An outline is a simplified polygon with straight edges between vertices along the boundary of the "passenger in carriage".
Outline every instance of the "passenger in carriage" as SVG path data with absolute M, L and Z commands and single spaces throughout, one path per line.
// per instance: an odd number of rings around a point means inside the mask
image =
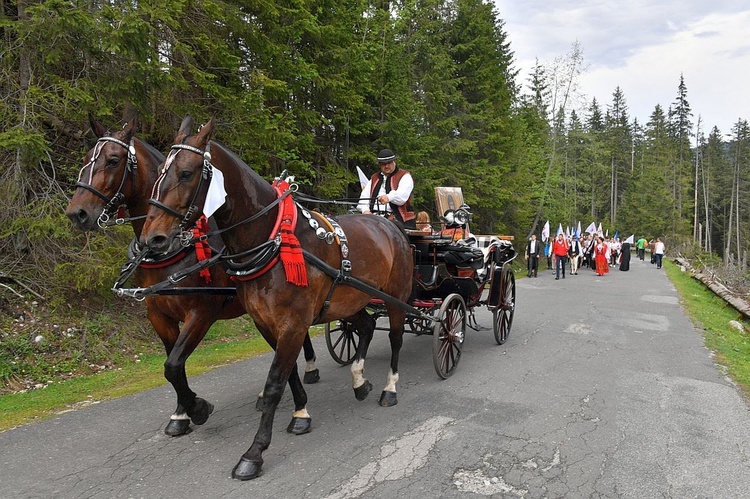
M 416 226 L 417 230 L 424 233 L 428 235 L 432 234 L 433 230 L 431 225 L 430 220 L 429 214 L 425 211 L 420 211 L 416 217 Z
M 408 229 L 416 229 L 416 217 L 411 202 L 411 196 L 414 184 L 411 174 L 406 170 L 400 169 L 396 164 L 396 156 L 391 149 L 383 149 L 378 154 L 379 172 L 372 175 L 363 189 L 358 208 L 364 214 L 374 213 L 383 215 L 392 220 L 398 220 Z

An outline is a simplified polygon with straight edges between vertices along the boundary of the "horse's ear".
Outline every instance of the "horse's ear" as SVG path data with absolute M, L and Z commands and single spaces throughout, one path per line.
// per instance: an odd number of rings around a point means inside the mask
M 132 116 L 130 121 L 126 123 L 123 127 L 122 132 L 123 136 L 123 140 L 128 141 L 132 138 L 137 124 L 137 116 Z
M 123 112 L 123 121 L 127 123 L 135 120 L 138 116 L 138 112 L 134 106 L 130 103 L 127 103 Z
M 91 129 L 97 138 L 101 138 L 107 134 L 106 128 L 94 118 L 93 114 L 89 113 L 89 120 Z
M 183 119 L 176 136 L 176 143 L 177 139 L 181 139 L 191 134 L 193 128 L 194 122 L 193 124 L 193 119 L 188 113 Z
M 199 132 L 197 133 L 195 137 L 198 142 L 200 146 L 204 146 L 208 143 L 211 138 L 213 130 L 215 123 L 215 117 L 212 116 L 210 120 L 200 128 Z

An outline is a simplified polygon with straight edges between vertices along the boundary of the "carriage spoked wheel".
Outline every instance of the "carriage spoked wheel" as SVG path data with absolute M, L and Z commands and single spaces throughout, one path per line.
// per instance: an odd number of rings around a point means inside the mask
M 353 324 L 344 320 L 334 321 L 332 328 L 331 323 L 326 323 L 324 327 L 325 338 L 328 349 L 331 355 L 336 362 L 342 365 L 347 365 L 351 363 L 356 353 L 359 341 L 359 337 L 356 333 Z
M 509 336 L 513 319 L 515 307 L 515 298 L 516 294 L 515 279 L 513 272 L 509 265 L 505 264 L 501 269 L 500 278 L 500 294 L 498 307 L 493 310 L 493 325 L 494 335 L 497 343 L 501 345 L 505 343 Z
M 464 300 L 459 294 L 454 293 L 447 296 L 440 307 L 437 318 L 439 322 L 435 323 L 433 334 L 433 361 L 436 372 L 441 378 L 445 379 L 452 375 L 456 368 L 460 359 L 467 322 L 467 309 Z

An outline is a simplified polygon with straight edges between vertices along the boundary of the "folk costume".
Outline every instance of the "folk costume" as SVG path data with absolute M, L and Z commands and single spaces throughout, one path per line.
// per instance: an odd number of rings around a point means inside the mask
M 387 175 L 382 172 L 378 172 L 372 175 L 362 192 L 358 206 L 361 211 L 380 214 L 385 214 L 387 218 L 399 220 L 407 228 L 416 230 L 416 215 L 412 206 L 411 194 L 414 186 L 413 179 L 409 171 L 401 169 L 396 165 L 394 171 Z M 381 165 L 393 162 L 395 166 L 395 155 L 390 149 L 383 149 L 378 155 L 378 161 Z M 378 203 L 378 198 L 384 195 L 388 197 L 388 203 Z
M 619 259 L 619 253 L 621 248 L 621 244 L 617 238 L 612 240 L 609 246 L 610 248 L 610 266 L 614 266 L 618 263 Z
M 580 262 L 582 255 L 582 248 L 578 237 L 575 237 L 572 242 L 569 249 L 569 253 L 571 264 L 571 274 L 577 275 Z
M 607 253 L 608 253 L 608 248 L 606 244 L 602 242 L 598 242 L 594 247 L 594 258 L 596 269 L 597 275 L 601 276 L 609 272 L 609 265 Z
M 538 269 L 538 263 L 541 256 L 541 245 L 539 241 L 534 238 L 529 241 L 527 245 L 525 253 L 525 257 L 527 261 L 528 277 L 532 276 L 537 277 Z

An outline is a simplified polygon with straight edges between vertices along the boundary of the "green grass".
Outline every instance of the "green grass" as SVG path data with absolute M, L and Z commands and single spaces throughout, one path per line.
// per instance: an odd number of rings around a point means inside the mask
M 0 431 L 31 422 L 48 418 L 88 403 L 116 398 L 156 387 L 167 383 L 163 376 L 164 353 L 148 353 L 139 356 L 138 360 L 129 360 L 116 370 L 103 371 L 95 375 L 80 377 L 49 384 L 44 388 L 21 393 L 13 393 L 0 396 Z M 233 331 L 239 327 L 246 328 L 245 317 L 231 321 L 219 322 L 214 325 L 204 341 L 190 357 L 186 365 L 187 375 L 193 376 L 227 364 L 268 352 L 270 348 L 262 337 L 257 334 L 249 338 L 236 339 L 236 335 Z
M 682 296 L 682 300 L 687 312 L 696 326 L 702 330 L 707 347 L 714 352 L 716 362 L 723 366 L 731 378 L 739 385 L 746 396 L 750 398 L 750 322 L 741 314 L 697 280 L 692 278 L 687 272 L 681 272 L 680 268 L 670 262 L 665 261 L 664 267 L 668 276 Z M 728 324 L 732 320 L 738 321 L 744 325 L 746 331 L 742 333 Z

